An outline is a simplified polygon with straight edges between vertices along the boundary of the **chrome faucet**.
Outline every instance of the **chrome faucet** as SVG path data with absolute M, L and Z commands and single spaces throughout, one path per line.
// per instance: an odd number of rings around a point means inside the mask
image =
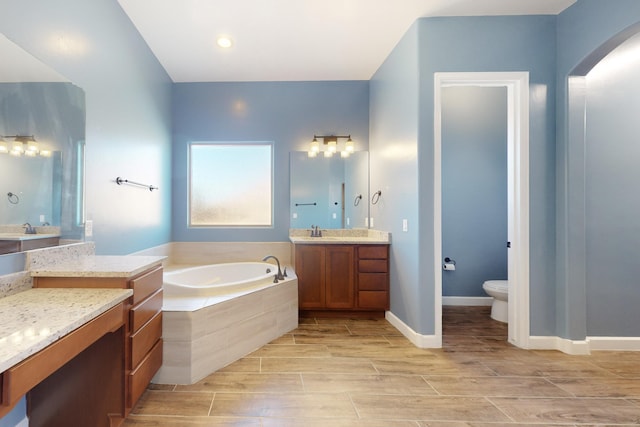
M 279 280 L 284 280 L 286 276 L 286 267 L 283 275 L 279 261 L 275 256 L 269 255 L 262 259 L 262 261 L 266 261 L 271 258 L 275 260 L 277 264 L 278 268 L 278 271 L 276 275 L 276 279 Z
M 322 237 L 322 233 L 318 226 L 311 225 L 311 232 L 310 237 Z
M 36 230 L 31 224 L 27 222 L 28 223 L 23 224 L 23 226 L 25 229 L 25 234 L 36 234 Z

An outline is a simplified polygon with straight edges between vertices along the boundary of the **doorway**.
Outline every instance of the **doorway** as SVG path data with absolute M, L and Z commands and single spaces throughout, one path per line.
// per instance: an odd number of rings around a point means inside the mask
M 508 265 L 507 202 L 507 89 L 503 87 L 452 86 L 442 88 L 442 169 L 442 251 L 444 259 L 448 259 L 455 270 L 443 269 L 442 276 L 443 305 L 459 305 L 463 306 L 486 305 L 491 302 L 480 285 L 487 280 L 507 280 Z
M 437 340 L 442 343 L 442 264 L 443 260 L 442 247 L 442 89 L 448 87 L 468 86 L 483 87 L 505 87 L 507 94 L 507 215 L 508 219 L 507 234 L 510 246 L 508 255 L 509 305 L 508 342 L 522 348 L 528 348 L 530 332 L 529 293 L 529 167 L 528 149 L 529 127 L 529 77 L 527 72 L 497 73 L 435 73 L 434 80 L 434 232 L 435 331 Z

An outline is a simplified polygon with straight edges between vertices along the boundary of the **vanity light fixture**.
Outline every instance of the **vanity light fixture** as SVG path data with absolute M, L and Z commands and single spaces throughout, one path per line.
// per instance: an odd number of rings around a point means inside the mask
M 340 154 L 343 158 L 347 157 L 354 152 L 354 144 L 351 138 L 351 135 L 314 135 L 308 153 L 308 157 L 316 157 L 321 151 L 325 157 L 332 157 L 334 153 L 338 153 L 338 139 L 347 139 L 344 145 L 344 149 L 340 150 Z M 326 150 L 321 150 L 320 146 L 319 139 L 323 139 L 323 145 L 326 145 Z
M 0 153 L 8 153 L 15 156 L 22 156 L 23 154 L 30 157 L 34 157 L 38 155 L 49 157 L 51 156 L 51 150 L 41 150 L 33 135 L 15 135 L 1 136 L 0 134 Z M 12 138 L 14 139 L 11 145 L 3 138 Z

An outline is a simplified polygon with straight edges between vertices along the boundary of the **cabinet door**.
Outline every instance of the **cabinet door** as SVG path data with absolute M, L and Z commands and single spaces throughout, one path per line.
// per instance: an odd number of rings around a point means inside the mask
M 326 308 L 342 308 L 349 309 L 355 307 L 354 255 L 354 246 L 342 246 L 326 245 L 326 277 L 325 281 L 326 287 Z
M 316 309 L 325 307 L 325 250 L 323 245 L 297 245 L 295 251 L 295 270 L 298 277 L 299 308 L 304 309 Z

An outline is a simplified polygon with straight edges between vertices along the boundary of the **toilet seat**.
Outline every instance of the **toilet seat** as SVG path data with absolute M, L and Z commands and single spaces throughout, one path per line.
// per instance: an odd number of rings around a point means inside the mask
M 490 280 L 485 282 L 484 281 L 483 286 L 485 289 L 492 290 L 496 292 L 508 293 L 508 281 L 506 280 Z

